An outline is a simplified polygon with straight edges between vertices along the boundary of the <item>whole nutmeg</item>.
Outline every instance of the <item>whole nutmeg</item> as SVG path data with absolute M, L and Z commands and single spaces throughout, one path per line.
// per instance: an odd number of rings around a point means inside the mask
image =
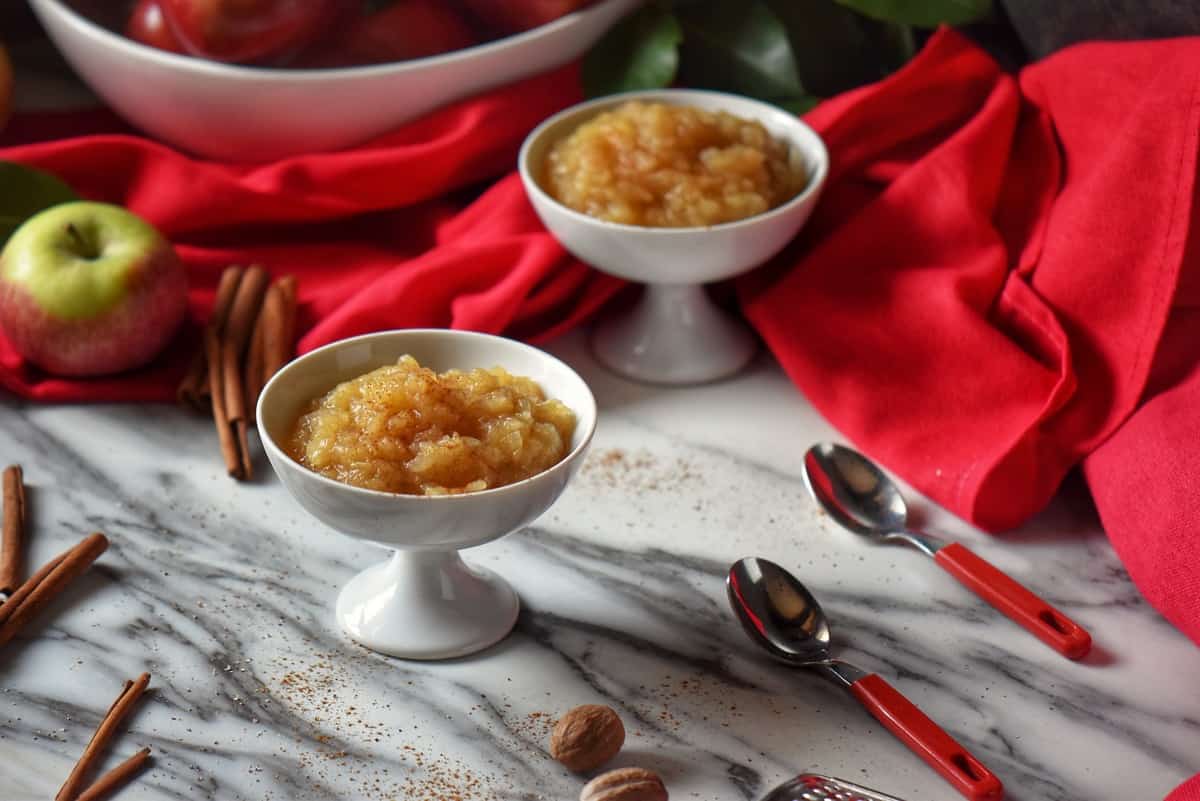
M 580 801 L 667 801 L 668 794 L 664 784 L 659 776 L 653 772 L 642 768 L 631 767 L 614 770 L 601 774 L 586 784 L 580 794 Z
M 589 704 L 572 708 L 558 721 L 551 735 L 550 752 L 553 757 L 569 769 L 576 772 L 587 772 L 599 767 L 614 757 L 623 745 L 625 736 L 624 726 L 616 712 L 608 706 Z

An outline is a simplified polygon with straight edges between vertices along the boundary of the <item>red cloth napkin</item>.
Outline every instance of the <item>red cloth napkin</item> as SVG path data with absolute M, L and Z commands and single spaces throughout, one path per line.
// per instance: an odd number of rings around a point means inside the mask
M 1182 501 L 1200 478 L 1200 460 L 1190 446 L 1200 425 L 1200 383 L 1195 374 L 1200 347 L 1200 267 L 1192 250 L 1199 103 L 1200 51 L 1195 40 L 1083 45 L 1061 52 L 1011 78 L 968 41 L 948 31 L 935 37 L 918 59 L 889 80 L 827 102 L 808 117 L 829 143 L 834 162 L 828 191 L 810 225 L 792 251 L 742 284 L 746 312 L 800 388 L 837 427 L 913 484 L 968 520 L 994 531 L 1018 525 L 1047 503 L 1070 467 L 1082 461 L 1106 529 L 1145 595 L 1188 635 L 1200 643 L 1200 593 L 1191 567 L 1200 563 L 1194 506 Z
M 1071 467 L 1081 462 L 1107 532 L 1144 596 L 1187 635 L 1200 643 L 1200 541 L 1191 490 L 1200 485 L 1200 368 L 1200 263 L 1194 250 L 1200 48 L 1195 40 L 1080 45 L 1010 76 L 961 36 L 942 30 L 910 65 L 884 82 L 831 99 L 807 117 L 828 142 L 833 164 L 824 198 L 803 234 L 783 255 L 738 283 L 744 310 L 789 374 L 818 409 L 860 447 L 960 516 L 990 530 L 1015 526 L 1043 507 Z M 576 99 L 576 76 L 569 68 L 456 105 L 360 148 L 250 168 L 198 162 L 144 139 L 119 135 L 81 137 L 0 150 L 0 157 L 37 165 L 63 177 L 88 197 L 124 203 L 162 228 L 177 245 L 192 275 L 194 319 L 207 316 L 218 272 L 227 263 L 255 261 L 301 277 L 305 350 L 345 335 L 387 327 L 447 325 L 533 337 L 559 332 L 583 319 L 620 286 L 570 259 L 541 228 L 511 174 L 465 205 L 446 193 L 510 169 L 519 140 L 539 119 Z M 184 362 L 188 335 L 151 370 L 97 382 L 56 381 L 30 369 L 0 340 L 0 382 L 21 395 L 46 400 L 168 398 Z M 1195 779 L 1177 790 L 1170 801 L 1200 800 Z M 18 120 L 14 132 L 35 140 L 38 121 Z
M 1200 801 L 1200 775 L 1198 775 L 1185 782 L 1168 795 L 1165 801 Z
M 25 362 L 0 336 L 0 384 L 18 395 L 44 401 L 170 400 L 199 338 L 199 325 L 210 314 L 217 277 L 228 263 L 260 263 L 276 274 L 293 273 L 299 278 L 303 351 L 346 336 L 387 328 L 433 326 L 502 332 L 528 339 L 547 338 L 579 322 L 623 285 L 574 261 L 542 227 L 527 202 L 517 175 L 508 175 L 481 194 L 456 192 L 510 171 L 522 138 L 546 116 L 580 99 L 576 69 L 570 66 L 451 106 L 350 151 L 294 158 L 258 166 L 232 166 L 198 160 L 134 134 L 104 111 L 16 117 L 5 140 L 22 144 L 0 149 L 0 158 L 39 167 L 63 178 L 85 198 L 123 204 L 152 222 L 172 240 L 190 273 L 192 320 L 168 351 L 148 369 L 99 380 L 67 380 L 48 376 Z M 59 139 L 73 127 L 91 134 Z

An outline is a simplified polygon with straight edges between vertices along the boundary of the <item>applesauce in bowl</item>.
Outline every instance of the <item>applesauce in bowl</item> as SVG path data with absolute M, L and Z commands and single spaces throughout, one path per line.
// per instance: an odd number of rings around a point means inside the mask
M 580 103 L 550 117 L 528 135 L 518 155 L 518 170 L 529 200 L 548 231 L 574 256 L 601 271 L 647 286 L 634 306 L 600 321 L 592 330 L 592 347 L 599 360 L 618 374 L 649 383 L 684 385 L 716 380 L 734 374 L 750 361 L 758 346 L 745 324 L 714 305 L 701 284 L 729 279 L 761 265 L 784 249 L 812 214 L 829 171 L 829 155 L 818 133 L 793 113 L 767 103 L 728 93 L 679 89 L 664 89 L 620 94 Z M 708 147 L 700 132 L 677 133 L 666 123 L 652 121 L 646 134 L 633 122 L 580 150 L 577 162 L 586 175 L 572 191 L 596 202 L 597 209 L 588 214 L 553 196 L 547 178 L 552 152 L 591 122 L 631 101 L 704 111 L 710 120 L 723 120 L 722 113 L 762 128 L 764 139 L 754 126 L 710 124 L 719 139 L 733 145 Z M 750 196 L 772 184 L 771 152 L 785 153 L 795 185 L 756 203 Z M 667 203 L 655 199 L 655 183 L 672 172 L 685 176 L 687 186 L 679 191 L 685 211 L 672 220 L 673 190 L 661 187 Z M 649 208 L 663 214 L 662 225 L 632 224 L 603 218 L 604 206 L 642 205 L 623 218 L 650 222 Z M 744 129 L 765 148 L 757 157 L 737 139 Z M 707 116 L 666 113 L 663 120 L 703 119 Z M 749 216 L 719 223 L 734 209 Z M 686 158 L 690 153 L 702 161 L 707 174 Z M 636 142 L 632 150 L 615 146 L 624 140 Z
M 286 365 L 268 381 L 258 399 L 256 423 L 269 462 L 285 489 L 303 510 L 343 535 L 395 550 L 387 560 L 364 570 L 344 585 L 336 601 L 336 617 L 350 637 L 370 649 L 409 659 L 455 658 L 486 647 L 504 637 L 514 624 L 520 606 L 517 594 L 501 576 L 476 565 L 465 564 L 458 551 L 490 542 L 528 526 L 554 503 L 580 468 L 598 422 L 596 401 L 584 379 L 561 359 L 517 340 L 457 329 L 403 329 L 348 337 L 303 354 Z M 530 399 L 529 419 L 538 420 L 533 407 L 556 398 L 570 414 L 570 430 L 562 435 L 565 452 L 545 469 L 506 485 L 448 494 L 411 494 L 356 486 L 309 468 L 289 452 L 298 422 L 331 395 L 330 406 L 347 410 L 375 402 L 368 388 L 414 381 L 407 394 L 435 402 L 445 392 L 461 394 L 436 413 L 449 419 L 466 409 L 468 419 L 491 419 L 498 431 L 507 425 L 500 418 L 521 417 L 521 402 L 514 397 L 510 415 L 496 397 L 497 386 L 520 387 L 522 396 L 541 392 L 542 400 Z M 327 430 L 334 435 L 321 448 L 338 448 L 337 435 L 345 437 L 342 455 L 351 462 L 366 442 L 368 456 L 381 431 L 387 433 L 390 410 L 401 401 L 380 401 L 376 408 L 330 415 Z M 536 424 L 497 443 L 529 457 Z M 443 488 L 466 487 L 474 478 L 452 477 L 433 481 Z M 501 365 L 507 380 L 496 370 L 484 370 L 473 378 L 444 378 L 446 372 L 470 376 L 480 365 Z M 402 367 L 385 381 L 362 380 L 380 368 Z M 436 383 L 420 370 L 443 375 Z M 421 367 L 401 364 L 407 354 Z M 342 429 L 349 421 L 369 429 Z M 473 388 L 442 386 L 459 381 Z M 555 420 L 566 423 L 566 415 L 550 414 Z
M 505 486 L 530 477 L 561 461 L 569 449 L 576 422 L 574 413 L 559 400 L 549 398 L 532 378 L 511 374 L 502 367 L 447 370 L 441 374 L 421 365 L 409 354 L 392 363 L 341 383 L 313 402 L 311 408 L 298 418 L 285 447 L 290 456 L 307 468 L 333 479 L 365 489 L 413 495 L 454 495 Z
M 783 141 L 772 136 L 760 121 L 742 118 L 724 110 L 652 101 L 630 100 L 597 114 L 554 143 L 546 156 L 541 183 L 548 195 L 568 208 L 608 222 L 638 226 L 671 228 L 716 225 L 752 217 L 782 205 L 802 192 L 809 178 L 802 158 Z

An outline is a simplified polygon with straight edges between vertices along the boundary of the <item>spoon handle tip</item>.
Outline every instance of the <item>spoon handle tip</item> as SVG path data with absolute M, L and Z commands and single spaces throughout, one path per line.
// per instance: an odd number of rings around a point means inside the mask
M 869 674 L 850 685 L 850 691 L 883 725 L 912 751 L 919 756 L 970 801 L 1000 801 L 1003 796 L 1003 787 L 1000 781 L 990 770 L 898 691 L 876 674 Z
M 1090 651 L 1091 637 L 1085 629 L 1025 587 L 960 543 L 952 543 L 938 550 L 935 556 L 935 561 L 961 583 L 1058 652 L 1071 659 L 1080 659 Z

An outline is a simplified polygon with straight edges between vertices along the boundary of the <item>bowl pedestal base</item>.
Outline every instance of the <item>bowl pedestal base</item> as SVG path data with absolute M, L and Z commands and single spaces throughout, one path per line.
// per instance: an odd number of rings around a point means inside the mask
M 468 566 L 455 550 L 399 551 L 386 562 L 365 569 L 346 584 L 337 600 L 336 615 L 343 629 L 356 641 L 370 649 L 393 656 L 410 659 L 431 660 L 457 658 L 487 648 L 505 637 L 514 626 L 519 610 L 519 600 L 514 590 L 504 579 L 489 570 Z
M 713 381 L 731 376 L 746 366 L 757 352 L 757 341 L 745 324 L 729 315 L 713 303 L 701 285 L 648 284 L 636 306 L 627 312 L 601 321 L 593 330 L 591 341 L 594 354 L 605 366 L 617 373 L 641 382 L 670 385 L 688 385 Z

